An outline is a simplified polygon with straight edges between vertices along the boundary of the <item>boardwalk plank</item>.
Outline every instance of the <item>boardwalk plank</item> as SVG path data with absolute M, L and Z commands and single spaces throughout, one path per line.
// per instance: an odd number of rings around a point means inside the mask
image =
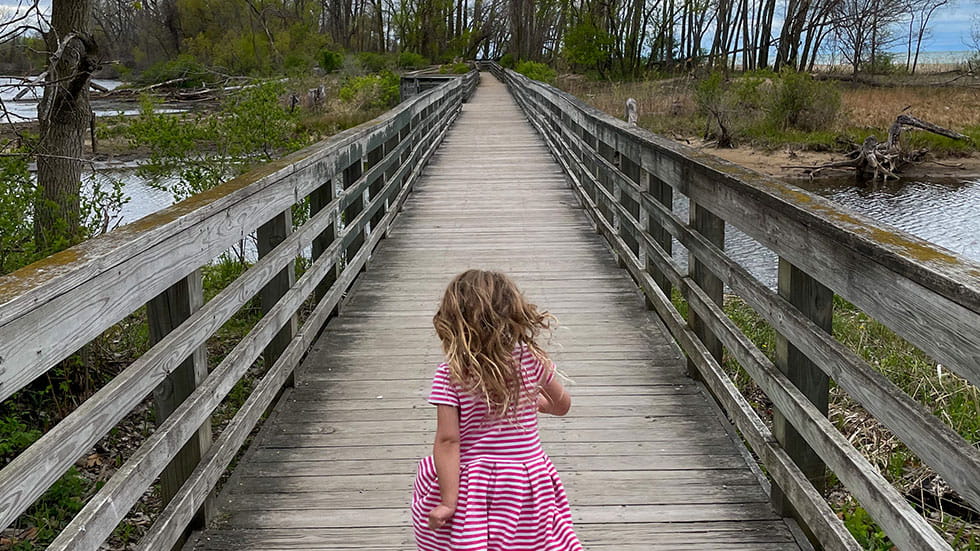
M 587 549 L 652 550 L 751 549 L 757 551 L 799 549 L 783 521 L 774 514 L 755 474 L 749 469 L 731 431 L 686 372 L 684 361 L 630 280 L 593 231 L 557 165 L 500 83 L 484 74 L 483 82 L 430 162 L 424 176 L 346 300 L 298 372 L 296 388 L 288 390 L 219 496 L 223 522 L 197 537 L 189 547 L 204 550 L 414 549 L 407 509 L 417 460 L 431 452 L 435 409 L 424 402 L 434 369 L 443 356 L 430 322 L 443 289 L 454 274 L 471 267 L 506 270 L 533 300 L 560 318 L 548 348 L 570 381 L 574 405 L 568 418 L 541 418 L 541 437 L 568 489 L 577 529 Z

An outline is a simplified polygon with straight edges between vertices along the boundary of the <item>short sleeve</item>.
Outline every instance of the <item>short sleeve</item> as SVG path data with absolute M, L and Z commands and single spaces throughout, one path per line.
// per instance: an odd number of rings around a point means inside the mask
M 547 363 L 551 365 L 542 365 L 543 375 L 542 373 L 541 384 L 546 385 L 550 383 L 554 378 L 557 372 L 557 365 L 553 361 L 549 359 Z
M 432 384 L 432 388 L 428 398 L 428 402 L 435 405 L 441 404 L 459 407 L 459 397 L 458 392 L 449 375 L 449 369 L 447 364 L 441 364 L 437 369 Z

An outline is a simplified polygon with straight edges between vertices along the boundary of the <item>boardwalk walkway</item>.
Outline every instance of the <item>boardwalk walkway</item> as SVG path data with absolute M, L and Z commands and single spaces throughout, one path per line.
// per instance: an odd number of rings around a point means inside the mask
M 287 392 L 218 498 L 222 524 L 198 536 L 189 547 L 211 550 L 361 549 L 414 550 L 408 508 L 416 460 L 431 451 L 435 410 L 424 403 L 431 376 L 442 355 L 430 321 L 441 292 L 452 275 L 469 267 L 498 268 L 512 275 L 534 301 L 553 312 L 561 322 L 550 347 L 558 364 L 572 379 L 573 408 L 568 417 L 542 419 L 542 439 L 566 483 L 578 532 L 587 549 L 648 550 L 672 549 L 781 550 L 798 548 L 784 522 L 771 511 L 766 495 L 717 413 L 684 372 L 684 362 L 628 277 L 590 227 L 546 147 L 525 120 L 504 86 L 485 72 L 481 85 L 434 158 L 388 238 L 383 241 L 338 318 L 333 320 L 297 375 L 297 388 Z

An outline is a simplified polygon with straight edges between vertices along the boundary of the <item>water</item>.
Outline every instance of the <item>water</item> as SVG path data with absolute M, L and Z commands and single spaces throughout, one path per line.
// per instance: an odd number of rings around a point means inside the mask
M 23 83 L 23 79 L 18 77 L 0 77 L 0 98 L 3 102 L 3 107 L 9 115 L 11 122 L 33 121 L 37 119 L 37 105 L 43 90 L 39 87 L 34 87 L 19 101 L 12 100 L 23 88 L 18 85 Z M 91 105 L 96 116 L 131 115 L 139 114 L 139 107 L 135 99 L 127 101 L 118 99 L 92 99 Z M 168 113 L 181 112 L 187 110 L 181 106 L 164 104 L 156 107 L 155 112 Z M 94 82 L 110 90 L 114 90 L 124 83 L 117 80 L 93 79 Z M 7 122 L 6 114 L 0 113 L 0 121 Z
M 798 186 L 850 209 L 957 253 L 970 260 L 980 263 L 980 179 L 965 180 L 904 180 L 865 188 L 855 186 L 853 178 L 847 177 L 835 180 L 814 182 L 793 182 Z M 778 258 L 772 251 L 728 225 L 726 229 L 725 249 L 727 253 L 754 276 L 773 289 L 776 284 Z M 687 199 L 682 197 L 675 199 L 674 209 L 683 219 L 687 220 Z M 686 252 L 675 242 L 675 259 L 686 266 Z

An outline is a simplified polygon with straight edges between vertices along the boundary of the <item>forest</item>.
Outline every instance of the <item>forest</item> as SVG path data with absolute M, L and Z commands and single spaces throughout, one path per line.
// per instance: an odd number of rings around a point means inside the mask
M 456 58 L 498 59 L 507 54 L 516 59 L 556 64 L 605 77 L 635 78 L 654 70 L 668 71 L 699 66 L 812 70 L 824 54 L 833 54 L 855 72 L 877 70 L 894 63 L 914 73 L 924 40 L 929 37 L 935 14 L 952 0 L 346 0 L 84 0 L 73 3 L 90 12 L 90 28 L 104 68 L 124 76 L 147 72 L 148 79 L 165 77 L 167 67 L 197 63 L 211 71 L 237 75 L 265 75 L 310 70 L 330 51 L 387 53 L 408 52 L 440 64 Z M 0 12 L 7 19 L 0 45 L 0 72 L 38 74 L 48 61 L 40 34 L 48 8 L 37 0 L 20 0 L 19 9 Z

